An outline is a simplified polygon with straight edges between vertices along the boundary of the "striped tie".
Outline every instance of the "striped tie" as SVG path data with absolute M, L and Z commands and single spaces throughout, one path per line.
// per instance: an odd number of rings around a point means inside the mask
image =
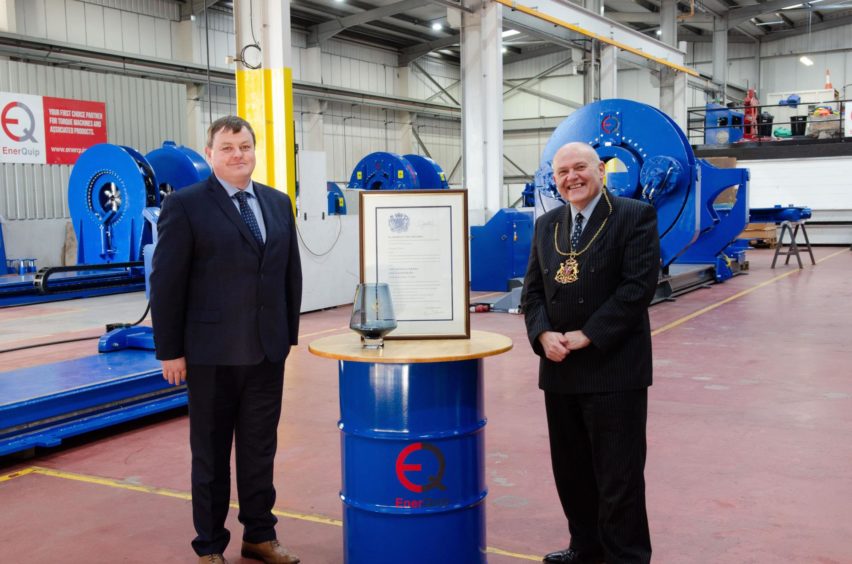
M 238 191 L 234 196 L 239 203 L 239 210 L 242 217 L 249 229 L 262 249 L 264 245 L 263 239 L 259 225 L 255 216 L 247 202 L 248 194 L 243 191 Z
M 583 226 L 583 221 L 584 219 L 582 213 L 577 213 L 574 219 L 574 223 L 571 238 L 571 245 L 574 250 L 578 249 Z

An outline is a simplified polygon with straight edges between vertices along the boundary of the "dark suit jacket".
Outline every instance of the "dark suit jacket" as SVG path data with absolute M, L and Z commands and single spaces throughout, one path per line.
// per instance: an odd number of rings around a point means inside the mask
M 616 197 L 609 193 L 613 211 L 601 233 L 588 250 L 579 257 L 579 281 L 567 284 L 556 283 L 554 277 L 565 258 L 554 249 L 554 228 L 559 223 L 559 249 L 567 252 L 572 225 L 570 207 L 566 205 L 549 211 L 537 220 L 527 272 L 525 276 L 522 303 L 529 339 L 535 352 L 540 356 L 539 387 L 545 391 L 561 393 L 585 393 L 619 391 L 646 387 L 652 384 L 651 336 L 647 309 L 654 295 L 659 273 L 659 243 L 655 207 L 636 200 Z M 545 358 L 538 336 L 545 331 L 567 332 L 580 329 L 593 343 L 584 349 L 573 351 L 559 364 Z M 610 212 L 606 200 L 602 196 L 582 233 L 579 250 L 586 246 Z
M 150 284 L 150 299 L 157 358 L 163 360 L 185 356 L 188 364 L 225 365 L 254 365 L 266 358 L 274 362 L 285 359 L 291 346 L 297 344 L 302 286 L 302 276 L 294 217 L 289 196 L 255 181 L 254 190 L 262 210 L 266 231 L 266 246 L 261 249 L 225 190 L 212 174 L 208 179 L 173 193 L 165 199 L 158 223 L 158 242 L 154 253 Z

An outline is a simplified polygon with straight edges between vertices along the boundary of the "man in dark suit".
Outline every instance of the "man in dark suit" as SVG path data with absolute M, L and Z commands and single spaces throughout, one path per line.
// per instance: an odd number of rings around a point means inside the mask
M 605 167 L 592 147 L 583 143 L 569 143 L 558 150 L 553 159 L 554 177 L 560 194 L 569 204 L 552 209 L 537 220 L 522 300 L 529 340 L 540 359 L 539 386 L 544 392 L 554 478 L 571 534 L 570 547 L 545 555 L 544 563 L 647 563 L 651 559 L 651 545 L 645 503 L 644 467 L 646 454 L 647 387 L 652 383 L 651 339 L 648 308 L 655 291 L 659 269 L 659 244 L 655 208 L 640 201 L 612 196 L 603 185 Z
M 236 465 L 240 521 L 244 527 L 241 555 L 271 563 L 296 564 L 300 560 L 277 542 L 275 531 L 273 469 L 283 389 L 284 363 L 291 346 L 297 344 L 302 286 L 302 277 L 293 210 L 288 195 L 250 180 L 255 166 L 255 135 L 249 123 L 238 117 L 230 116 L 216 120 L 209 128 L 205 153 L 214 173 L 206 180 L 173 193 L 165 199 L 158 223 L 158 238 L 150 281 L 150 297 L 157 358 L 161 360 L 165 379 L 176 386 L 186 380 L 189 402 L 193 519 L 197 535 L 191 543 L 201 563 L 222 563 L 231 533 L 224 527 L 230 500 L 230 460 L 232 440 L 236 446 Z

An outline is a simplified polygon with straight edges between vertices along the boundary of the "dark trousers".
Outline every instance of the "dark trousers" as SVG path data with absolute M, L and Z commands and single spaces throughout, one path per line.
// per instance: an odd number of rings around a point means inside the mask
M 620 392 L 592 394 L 560 394 L 545 392 L 545 399 L 553 470 L 559 498 L 568 521 L 572 547 L 578 550 L 602 554 L 608 564 L 649 563 L 652 555 L 645 501 L 644 467 L 646 455 L 647 389 Z
M 230 501 L 230 460 L 232 442 L 236 447 L 236 467 L 240 521 L 244 526 L 243 540 L 255 543 L 276 539 L 274 527 L 278 519 L 271 513 L 277 495 L 273 484 L 273 465 L 277 444 L 277 427 L 280 416 L 283 388 L 283 362 L 272 363 L 265 360 L 255 366 L 226 366 L 188 365 L 187 370 L 190 428 L 190 443 L 192 454 L 192 501 L 194 526 L 198 534 L 191 544 L 198 555 L 223 553 L 230 539 L 230 532 L 224 527 Z

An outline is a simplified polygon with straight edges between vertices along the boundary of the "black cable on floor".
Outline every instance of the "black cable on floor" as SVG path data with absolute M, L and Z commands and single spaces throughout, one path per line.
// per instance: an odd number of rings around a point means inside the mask
M 146 306 L 146 309 L 142 316 L 135 322 L 130 326 L 136 326 L 140 324 L 147 316 L 150 311 L 150 302 L 148 302 Z
M 95 339 L 99 339 L 101 337 L 97 336 L 93 337 L 84 337 L 50 342 L 34 344 L 7 349 L 0 350 L 0 354 L 13 352 L 46 346 L 62 344 L 75 342 Z
M 76 342 L 96 339 L 100 339 L 100 335 L 93 337 L 84 337 L 28 345 L 6 349 L 0 349 L 0 354 L 13 352 L 35 348 Z M 110 331 L 116 328 L 124 328 L 137 326 L 143 321 L 144 321 L 150 311 L 150 302 L 148 302 L 144 313 L 137 321 L 131 324 L 123 323 L 108 324 L 106 328 Z

